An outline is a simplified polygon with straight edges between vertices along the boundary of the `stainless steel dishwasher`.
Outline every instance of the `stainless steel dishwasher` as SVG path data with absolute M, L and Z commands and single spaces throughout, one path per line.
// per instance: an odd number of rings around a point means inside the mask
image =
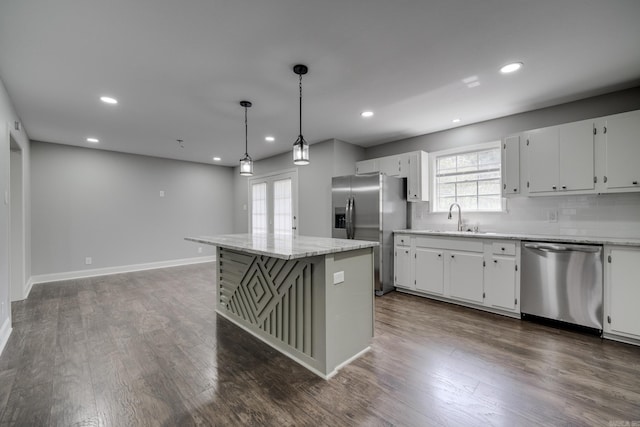
M 524 317 L 531 315 L 596 329 L 601 333 L 603 321 L 603 275 L 602 246 L 573 244 L 561 244 L 542 242 L 522 242 L 521 301 L 521 311 Z

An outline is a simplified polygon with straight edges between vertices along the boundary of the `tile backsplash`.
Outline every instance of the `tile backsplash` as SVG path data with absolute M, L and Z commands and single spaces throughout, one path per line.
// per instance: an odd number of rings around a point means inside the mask
M 506 211 L 499 213 L 481 213 L 461 212 L 465 229 L 477 226 L 480 231 L 554 235 L 572 235 L 598 237 L 640 238 L 640 192 L 594 195 L 574 195 L 543 197 L 525 197 L 509 198 L 505 200 Z M 410 229 L 437 230 L 455 230 L 457 221 L 457 209 L 454 209 L 454 218 L 448 221 L 446 212 L 430 213 L 428 201 L 421 203 L 409 203 Z

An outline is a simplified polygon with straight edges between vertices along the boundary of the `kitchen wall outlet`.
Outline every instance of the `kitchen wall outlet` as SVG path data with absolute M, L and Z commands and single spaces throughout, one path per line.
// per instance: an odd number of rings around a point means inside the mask
M 548 211 L 547 209 L 547 222 L 552 223 L 554 223 L 558 221 L 558 214 L 557 210 L 553 209 L 549 209 Z
M 92 263 L 92 258 L 90 257 L 86 257 L 85 260 L 85 265 L 91 265 Z
M 203 252 L 203 248 L 202 247 L 198 247 L 198 253 L 202 253 Z
M 243 208 L 242 208 L 245 212 L 247 209 L 247 205 L 245 204 L 243 204 Z
M 159 196 L 161 197 L 165 197 L 165 192 L 164 190 L 160 190 L 159 192 Z
M 333 284 L 336 285 L 340 283 L 343 283 L 345 279 L 344 278 L 344 271 L 338 271 L 340 272 L 335 272 L 333 276 Z

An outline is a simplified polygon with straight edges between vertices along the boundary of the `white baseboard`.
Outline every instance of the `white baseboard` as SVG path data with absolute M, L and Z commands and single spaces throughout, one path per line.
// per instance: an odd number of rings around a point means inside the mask
M 210 262 L 215 261 L 215 256 L 211 256 L 182 259 L 131 265 L 95 269 L 67 272 L 39 275 L 32 276 L 29 281 L 29 292 L 33 284 L 44 283 L 83 278 L 123 273 L 178 266 Z
M 26 284 L 26 286 L 24 292 L 24 299 L 28 298 L 34 283 L 33 278 L 34 277 L 30 277 Z
M 8 341 L 12 331 L 11 324 L 11 318 L 10 316 L 5 319 L 5 320 L 1 328 L 0 329 L 0 353 L 1 355 Z

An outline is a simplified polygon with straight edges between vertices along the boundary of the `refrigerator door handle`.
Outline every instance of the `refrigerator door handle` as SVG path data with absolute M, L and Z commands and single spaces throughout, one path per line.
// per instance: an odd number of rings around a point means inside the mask
M 353 210 L 354 202 L 353 197 L 349 197 L 347 201 L 346 214 L 346 224 L 347 228 L 346 230 L 348 239 L 352 239 L 354 238 L 353 215 Z

